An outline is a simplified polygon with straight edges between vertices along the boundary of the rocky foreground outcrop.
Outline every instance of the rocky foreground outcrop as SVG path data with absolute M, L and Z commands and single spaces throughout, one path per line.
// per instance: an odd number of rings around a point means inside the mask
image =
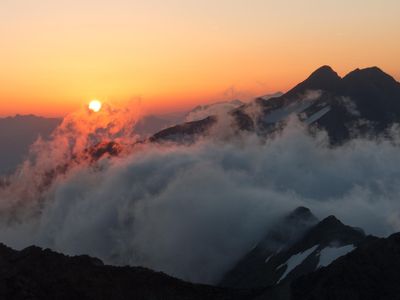
M 71 257 L 36 247 L 29 247 L 21 251 L 14 250 L 4 245 L 0 245 L 0 299 L 39 299 L 43 300 L 50 299 L 115 299 L 236 299 L 252 299 L 256 294 L 252 291 L 236 291 L 203 285 L 198 285 L 184 282 L 162 273 L 158 273 L 144 268 L 136 267 L 120 267 L 106 266 L 98 259 L 87 256 L 81 256 Z
M 347 300 L 368 299 L 393 300 L 400 299 L 400 232 L 387 238 L 366 237 L 356 249 L 338 258 L 328 265 L 318 268 L 291 281 L 284 281 L 276 285 L 258 289 L 231 289 L 188 283 L 154 271 L 139 267 L 118 267 L 105 265 L 98 259 L 87 256 L 67 256 L 48 250 L 32 246 L 20 251 L 14 250 L 0 243 L 0 299 L 112 299 L 236 299 L 297 300 Z

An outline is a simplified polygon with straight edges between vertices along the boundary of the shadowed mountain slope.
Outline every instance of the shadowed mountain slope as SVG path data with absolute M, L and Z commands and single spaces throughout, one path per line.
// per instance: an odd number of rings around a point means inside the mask
M 106 266 L 98 259 L 87 256 L 70 257 L 47 250 L 43 250 L 37 247 L 29 247 L 21 251 L 17 251 L 0 244 L 0 299 L 7 299 L 105 299 L 246 299 L 253 298 L 255 293 L 251 291 L 236 291 L 203 285 L 187 283 L 164 274 L 138 267 L 118 267 Z

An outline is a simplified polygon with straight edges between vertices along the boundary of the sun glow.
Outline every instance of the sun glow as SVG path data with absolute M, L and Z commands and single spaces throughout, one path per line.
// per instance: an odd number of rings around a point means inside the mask
M 88 108 L 92 111 L 94 112 L 98 112 L 100 111 L 102 107 L 102 103 L 98 100 L 92 100 L 89 104 Z

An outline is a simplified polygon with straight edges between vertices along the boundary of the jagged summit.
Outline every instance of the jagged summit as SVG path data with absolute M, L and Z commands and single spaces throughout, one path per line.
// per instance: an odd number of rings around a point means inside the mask
M 362 69 L 358 68 L 353 71 L 349 73 L 344 77 L 343 76 L 343 80 L 352 80 L 362 78 L 363 80 L 370 81 L 390 81 L 391 83 L 395 83 L 396 81 L 393 77 L 386 73 L 381 69 L 378 67 L 374 66 L 372 67 L 364 68 Z
M 319 221 L 317 217 L 312 213 L 310 209 L 306 207 L 301 206 L 299 207 L 298 207 L 286 216 L 284 220 L 285 224 L 291 224 L 299 230 L 301 226 L 302 227 L 306 228 L 312 224 L 316 224 Z
M 302 219 L 316 219 L 316 218 L 312 213 L 310 209 L 306 207 L 301 206 L 299 207 L 298 207 L 287 216 L 287 219 L 301 218 Z
M 322 226 L 345 226 L 341 221 L 334 216 L 332 214 L 321 221 L 319 225 Z
M 316 70 L 306 79 L 284 94 L 271 97 L 258 97 L 251 103 L 245 104 L 229 112 L 234 119 L 231 125 L 240 131 L 250 131 L 255 132 L 259 135 L 267 135 L 284 127 L 291 116 L 295 115 L 308 126 L 325 130 L 328 134 L 332 144 L 339 145 L 356 136 L 365 135 L 370 136 L 382 134 L 394 123 L 400 123 L 400 83 L 377 67 L 373 67 L 354 70 L 342 78 L 328 65 L 324 65 Z M 211 126 L 216 123 L 216 117 L 210 116 L 205 119 L 168 128 L 152 136 L 149 141 L 166 142 L 194 142 L 197 136 L 207 135 Z M 254 107 L 258 108 L 260 112 L 254 115 Z
M 329 216 L 319 222 L 312 222 L 305 226 L 306 223 L 294 222 L 290 217 L 294 216 L 298 219 L 317 220 L 309 209 L 304 207 L 299 207 L 283 219 L 283 224 L 276 226 L 271 232 L 267 234 L 265 239 L 241 259 L 238 262 L 226 275 L 221 282 L 222 286 L 232 287 L 255 288 L 271 286 L 279 284 L 283 281 L 289 282 L 305 274 L 311 273 L 321 266 L 327 265 L 337 258 L 351 251 L 363 241 L 367 238 L 364 233 L 358 229 L 344 224 L 334 216 Z M 277 235 L 276 232 L 282 232 L 286 234 Z M 292 238 L 294 233 L 297 238 Z M 275 247 L 278 242 L 279 246 Z
M 341 245 L 352 244 L 357 243 L 361 241 L 365 238 L 365 234 L 357 228 L 352 227 L 344 224 L 334 216 L 331 215 L 325 218 L 307 232 L 307 233 L 303 238 L 301 242 L 294 246 L 294 248 L 302 249 L 306 249 L 311 247 L 316 244 L 324 246 L 329 246 L 332 242 L 337 243 Z
M 360 82 L 369 84 L 374 83 L 384 87 L 383 83 L 390 84 L 397 84 L 396 80 L 376 66 L 365 68 L 358 68 L 348 74 L 342 78 L 328 65 L 325 65 L 313 71 L 308 78 L 286 93 L 285 96 L 290 97 L 294 96 L 300 93 L 303 93 L 307 90 L 321 90 L 331 92 L 338 94 L 342 93 L 346 90 L 346 86 L 349 85 L 360 84 Z

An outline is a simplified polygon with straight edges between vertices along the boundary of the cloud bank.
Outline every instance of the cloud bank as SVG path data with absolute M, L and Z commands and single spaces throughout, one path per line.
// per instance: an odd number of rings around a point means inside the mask
M 355 139 L 340 147 L 331 148 L 323 131 L 311 135 L 297 120 L 291 120 L 282 132 L 266 140 L 251 134 L 233 136 L 231 131 L 223 136 L 221 126 L 216 126 L 209 137 L 189 146 L 149 144 L 135 144 L 127 129 L 135 124 L 134 118 L 117 125 L 109 120 L 91 128 L 86 124 L 81 126 L 86 130 L 77 130 L 76 119 L 71 119 L 60 127 L 50 142 L 38 142 L 33 149 L 31 161 L 25 163 L 9 184 L 0 189 L 0 241 L 18 248 L 34 244 L 71 254 L 88 254 L 99 257 L 109 264 L 146 266 L 193 282 L 216 283 L 238 258 L 254 246 L 281 217 L 300 205 L 308 207 L 320 218 L 333 214 L 349 225 L 363 227 L 369 234 L 384 235 L 400 230 L 400 130 L 393 128 L 390 138 L 374 139 Z M 117 157 L 105 157 L 96 162 L 91 162 L 78 155 L 95 142 L 106 139 L 118 140 L 127 150 Z M 88 122 L 85 115 L 78 122 Z M 219 124 L 229 124 L 225 119 Z

